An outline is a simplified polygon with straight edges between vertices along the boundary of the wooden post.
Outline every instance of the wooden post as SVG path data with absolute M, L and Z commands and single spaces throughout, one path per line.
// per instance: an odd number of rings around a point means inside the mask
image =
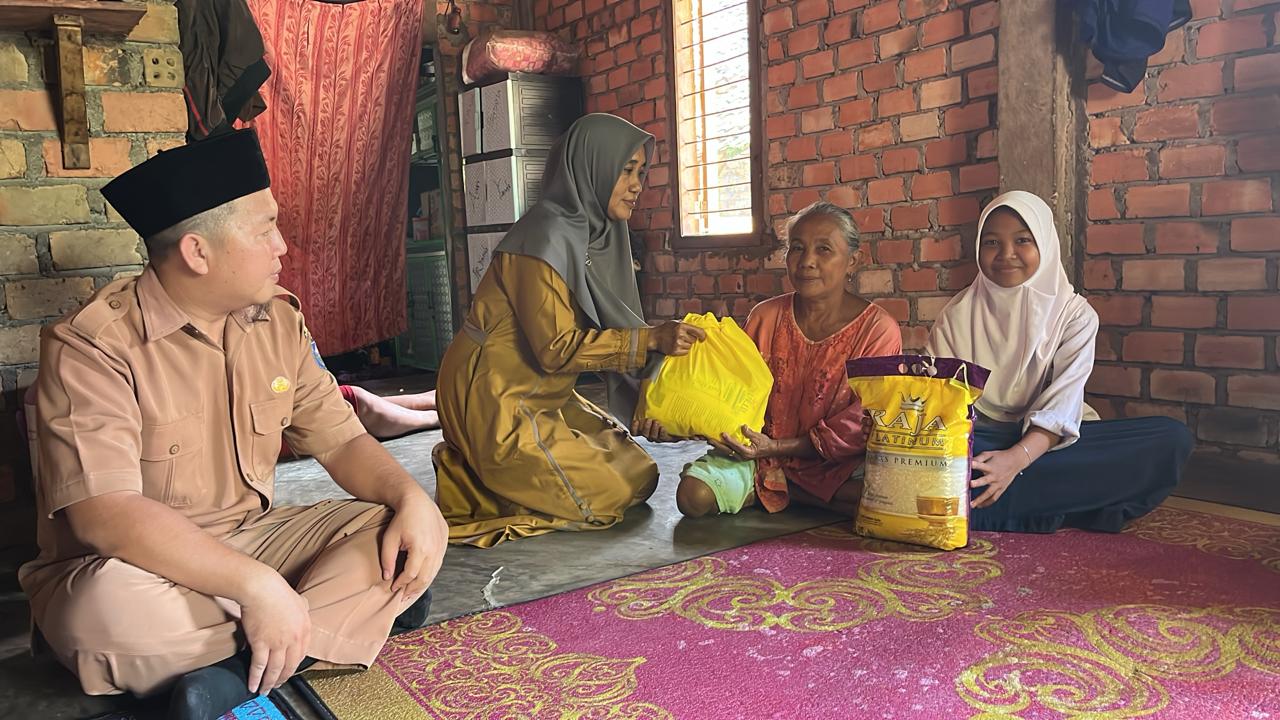
M 1079 267 L 1076 238 L 1085 226 L 1083 210 L 1085 194 L 1083 163 L 1086 122 L 1083 103 L 1084 87 L 1084 47 L 1073 41 L 1076 28 L 1070 5 L 1052 0 L 1021 0 L 999 3 L 998 59 L 997 144 L 1001 191 L 1024 190 L 1041 196 L 1053 207 L 1065 266 L 1072 277 L 1078 277 Z
M 63 140 L 63 163 L 65 169 L 87 169 L 91 167 L 84 79 L 83 46 L 82 40 L 83 20 L 80 16 L 56 14 L 53 18 L 55 33 L 55 42 L 58 61 Z

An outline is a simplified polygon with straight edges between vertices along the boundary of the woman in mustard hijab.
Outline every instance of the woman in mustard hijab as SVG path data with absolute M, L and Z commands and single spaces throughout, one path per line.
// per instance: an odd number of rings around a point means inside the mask
M 704 332 L 673 320 L 652 328 L 644 321 L 631 256 L 627 223 L 636 204 L 654 142 L 654 137 L 614 115 L 592 114 L 579 119 L 550 150 L 541 199 L 505 236 L 479 286 L 463 328 L 447 350 L 440 371 L 436 397 L 445 440 L 434 449 L 439 506 L 450 526 L 450 541 L 488 547 L 509 539 L 562 530 L 602 530 L 620 521 L 627 508 L 645 501 L 657 487 L 658 469 L 623 426 L 632 420 L 636 399 L 636 374 L 654 353 L 683 356 Z M 609 410 L 623 425 L 574 391 L 581 372 L 600 372 L 607 378 Z

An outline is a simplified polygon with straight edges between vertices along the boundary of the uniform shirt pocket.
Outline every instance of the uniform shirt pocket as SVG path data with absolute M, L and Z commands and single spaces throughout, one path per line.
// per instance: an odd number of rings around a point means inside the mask
M 175 507 L 188 507 L 200 495 L 208 479 L 205 475 L 207 470 L 203 465 L 203 417 L 199 414 L 195 414 L 165 424 L 143 424 L 141 431 L 141 465 L 144 495 Z
M 250 404 L 253 434 L 251 452 L 254 472 L 259 480 L 265 482 L 274 472 L 282 447 L 282 431 L 292 423 L 293 401 L 291 395 L 257 402 Z

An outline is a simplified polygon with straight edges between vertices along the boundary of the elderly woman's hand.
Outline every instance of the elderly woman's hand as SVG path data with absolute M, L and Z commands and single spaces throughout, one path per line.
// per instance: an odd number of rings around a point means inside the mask
M 762 433 L 756 432 L 744 425 L 741 430 L 751 445 L 744 445 L 727 434 L 722 434 L 720 442 L 712 441 L 712 445 L 734 459 L 743 460 L 755 460 L 775 456 L 781 454 L 781 444 L 777 441 Z
M 648 349 L 670 356 L 682 356 L 689 352 L 694 343 L 705 339 L 706 332 L 696 326 L 673 320 L 665 322 L 653 328 L 649 335 Z

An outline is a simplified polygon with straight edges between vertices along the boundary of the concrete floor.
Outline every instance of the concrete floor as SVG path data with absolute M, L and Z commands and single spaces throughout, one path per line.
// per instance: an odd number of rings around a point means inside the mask
M 648 504 L 630 510 L 624 523 L 601 532 L 559 533 L 507 543 L 488 550 L 451 546 L 434 586 L 430 623 L 460 615 L 531 600 L 729 548 L 838 521 L 840 516 L 810 508 L 797 508 L 775 516 L 750 508 L 739 515 L 692 520 L 682 518 L 675 507 L 674 490 L 682 466 L 702 453 L 705 447 L 698 443 L 644 444 L 661 467 L 662 481 Z M 140 708 L 129 698 L 84 696 L 69 673 L 47 657 L 35 661 L 24 651 L 28 613 L 25 600 L 14 584 L 0 588 L 0 717 L 45 718 L 52 720 L 74 720 L 125 708 L 141 710 L 140 717 L 156 716 L 160 710 L 155 703 Z M 297 505 L 345 495 L 315 461 L 308 459 L 282 464 L 277 471 L 277 505 Z M 432 495 L 436 481 L 429 454 L 441 435 L 436 430 L 388 441 L 383 444 Z M 415 391 L 415 382 L 382 381 L 369 386 L 376 391 Z M 0 571 L 9 579 L 21 557 L 0 558 Z M 496 606 L 486 600 L 484 590 L 497 572 L 499 580 L 489 589 Z

